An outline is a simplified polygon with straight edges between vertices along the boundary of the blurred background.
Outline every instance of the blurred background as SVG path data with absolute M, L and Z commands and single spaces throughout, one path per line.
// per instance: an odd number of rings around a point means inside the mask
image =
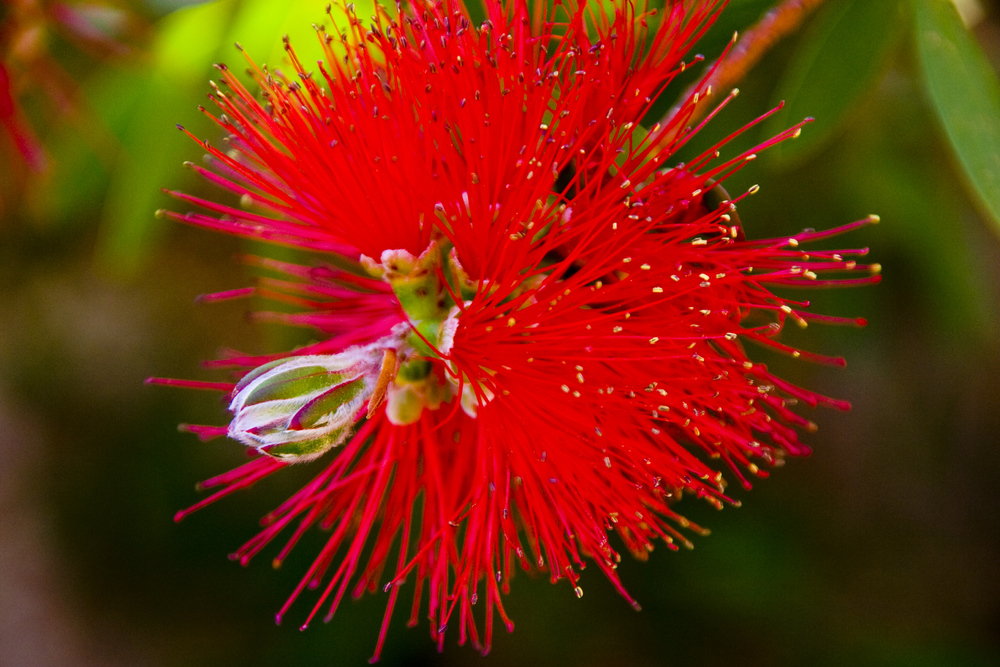
M 646 564 L 623 559 L 621 577 L 644 607 L 636 614 L 591 567 L 583 576 L 584 597 L 521 572 L 506 603 L 517 627 L 512 637 L 499 630 L 489 659 L 450 639 L 443 655 L 433 649 L 426 624 L 408 630 L 397 613 L 382 660 L 385 665 L 672 664 L 947 666 L 1000 665 L 1000 254 L 1000 8 L 981 0 L 828 0 L 739 83 L 742 93 L 697 140 L 703 148 L 785 99 L 784 111 L 736 139 L 725 151 L 733 155 L 807 115 L 816 117 L 800 139 L 768 152 L 726 184 L 730 192 L 762 186 L 739 210 L 749 235 L 763 237 L 834 226 L 878 212 L 882 224 L 833 240 L 837 247 L 870 246 L 885 275 L 879 287 L 810 293 L 818 312 L 868 318 L 866 330 L 814 326 L 784 333 L 789 341 L 849 360 L 845 371 L 754 353 L 790 380 L 854 403 L 853 411 L 809 414 L 820 424 L 811 458 L 791 461 L 722 513 L 688 499 L 679 510 L 713 531 L 690 552 L 655 551 Z M 225 556 L 255 533 L 256 520 L 314 473 L 308 466 L 290 470 L 174 525 L 172 514 L 200 498 L 193 485 L 242 461 L 240 446 L 177 433 L 177 422 L 223 423 L 224 406 L 202 393 L 142 386 L 147 375 L 213 379 L 197 365 L 223 346 L 261 353 L 300 342 L 302 334 L 251 321 L 248 302 L 194 305 L 197 294 L 250 285 L 253 272 L 235 259 L 252 248 L 243 242 L 154 219 L 153 210 L 169 204 L 160 187 L 209 192 L 180 163 L 201 160 L 200 149 L 173 127 L 176 122 L 209 139 L 219 139 L 199 112 L 217 61 L 238 64 L 237 39 L 259 61 L 281 65 L 280 35 L 287 33 L 309 61 L 323 1 L 227 0 L 200 4 L 176 0 L 4 0 L 0 7 L 0 665 L 359 665 L 372 654 L 385 601 L 381 594 L 343 605 L 332 623 L 297 631 L 311 604 L 305 595 L 280 628 L 271 620 L 324 537 L 313 533 L 276 572 L 267 553 L 243 569 Z M 717 57 L 734 30 L 752 25 L 775 3 L 767 0 L 734 0 L 697 51 Z

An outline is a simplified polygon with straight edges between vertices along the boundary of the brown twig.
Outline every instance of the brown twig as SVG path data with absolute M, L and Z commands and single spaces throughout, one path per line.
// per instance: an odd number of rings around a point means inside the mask
M 785 0 L 779 5 L 771 9 L 739 39 L 729 52 L 712 67 L 710 76 L 693 84 L 685 91 L 677 105 L 666 114 L 660 124 L 665 128 L 675 126 L 675 117 L 687 107 L 692 113 L 684 125 L 691 125 L 701 118 L 710 106 L 707 102 L 713 91 L 728 90 L 735 83 L 742 79 L 776 43 L 799 26 L 809 13 L 819 6 L 825 0 Z M 694 99 L 693 111 L 687 102 Z

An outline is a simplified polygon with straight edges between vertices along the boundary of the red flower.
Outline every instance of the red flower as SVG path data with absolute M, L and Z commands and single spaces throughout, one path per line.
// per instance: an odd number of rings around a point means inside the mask
M 265 358 L 235 357 L 211 364 L 243 373 L 238 384 L 176 382 L 231 391 L 233 420 L 228 427 L 189 427 L 204 437 L 227 434 L 259 454 L 248 463 L 203 484 L 221 489 L 177 518 L 293 463 L 326 456 L 326 468 L 266 519 L 263 531 L 234 554 L 243 564 L 287 528 L 291 533 L 276 562 L 314 525 L 332 533 L 278 618 L 306 587 L 322 589 L 306 624 L 323 608 L 331 617 L 345 593 L 389 592 L 376 658 L 403 582 L 413 582 L 412 625 L 424 609 L 440 646 L 446 625 L 457 622 L 460 639 L 489 650 L 495 614 L 512 630 L 501 600 L 516 566 L 548 572 L 553 582 L 566 577 L 579 596 L 580 570 L 591 560 L 636 608 L 615 574 L 621 546 L 643 558 L 658 540 L 672 549 L 690 544 L 679 528 L 703 532 L 673 511 L 683 491 L 720 506 L 728 501 L 717 459 L 748 488 L 744 474 L 766 475 L 758 466 L 809 452 L 796 431 L 814 426 L 791 409 L 795 404 L 848 406 L 781 381 L 747 357 L 741 341 L 750 340 L 812 361 L 843 362 L 786 347 L 774 339 L 786 321 L 857 322 L 815 315 L 768 290 L 773 286 L 872 283 L 878 278 L 849 257 L 865 251 L 803 251 L 799 246 L 876 220 L 872 217 L 837 230 L 764 241 L 747 241 L 719 181 L 755 157 L 751 152 L 723 160 L 715 148 L 687 165 L 671 165 L 671 156 L 695 131 L 685 126 L 697 100 L 689 99 L 669 124 L 648 134 L 638 125 L 666 84 L 684 69 L 683 54 L 714 20 L 720 2 L 670 1 L 663 13 L 617 2 L 612 16 L 599 5 L 558 1 L 554 9 L 485 0 L 486 20 L 477 27 L 459 1 L 417 5 L 412 11 L 378 9 L 370 22 L 343 8 L 347 26 L 319 33 L 327 58 L 310 71 L 289 51 L 295 78 L 250 64 L 264 99 L 259 102 L 225 66 L 213 99 L 221 111 L 216 121 L 230 135 L 226 151 L 201 143 L 217 162 L 215 171 L 194 167 L 207 178 L 242 197 L 248 211 L 173 193 L 211 213 L 166 214 L 187 223 L 329 254 L 331 265 L 312 268 L 266 261 L 287 279 L 262 281 L 260 294 L 301 306 L 301 313 L 273 317 L 322 331 L 322 343 Z M 821 273 L 860 271 L 860 278 L 819 277 Z M 760 148 L 796 134 L 797 125 Z

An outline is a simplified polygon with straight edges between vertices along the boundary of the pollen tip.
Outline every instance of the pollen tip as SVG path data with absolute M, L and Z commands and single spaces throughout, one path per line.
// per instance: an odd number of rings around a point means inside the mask
M 882 268 L 881 264 L 877 263 L 876 263 L 869 265 L 869 271 L 873 274 L 878 274 L 881 272 Z
M 876 214 L 870 214 L 868 217 L 868 221 L 873 224 L 878 224 L 880 221 L 880 216 Z
M 185 131 L 185 129 L 183 125 L 179 124 L 175 124 L 175 126 L 178 130 L 183 131 Z
M 272 561 L 272 568 L 278 571 L 281 567 L 283 562 L 281 558 L 274 558 Z

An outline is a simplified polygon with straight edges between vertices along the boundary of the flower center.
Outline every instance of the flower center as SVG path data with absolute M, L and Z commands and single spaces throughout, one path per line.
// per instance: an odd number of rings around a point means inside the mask
M 229 429 L 229 436 L 270 456 L 292 462 L 310 461 L 344 442 L 353 431 L 361 409 L 367 401 L 369 418 L 385 403 L 387 420 L 399 426 L 417 422 L 425 409 L 434 410 L 453 400 L 461 387 L 461 407 L 474 418 L 481 400 L 492 400 L 492 393 L 481 387 L 478 399 L 469 378 L 460 379 L 441 361 L 450 351 L 458 323 L 459 308 L 454 298 L 473 298 L 479 286 L 468 278 L 447 241 L 435 241 L 417 258 L 405 250 L 385 250 L 378 262 L 362 256 L 362 263 L 373 276 L 388 282 L 409 320 L 396 326 L 390 335 L 367 345 L 352 347 L 333 355 L 294 356 L 266 364 L 248 373 L 237 385 L 229 409 L 235 414 Z
M 441 364 L 433 363 L 449 348 L 456 324 L 457 305 L 453 296 L 472 297 L 477 287 L 470 281 L 445 240 L 434 241 L 418 258 L 405 250 L 388 250 L 383 252 L 378 263 L 370 258 L 362 257 L 362 262 L 371 274 L 386 281 L 391 287 L 409 321 L 409 331 L 396 351 L 400 366 L 386 389 L 386 415 L 394 424 L 408 424 L 416 421 L 424 409 L 437 409 L 444 402 L 449 402 L 455 394 L 455 384 Z

